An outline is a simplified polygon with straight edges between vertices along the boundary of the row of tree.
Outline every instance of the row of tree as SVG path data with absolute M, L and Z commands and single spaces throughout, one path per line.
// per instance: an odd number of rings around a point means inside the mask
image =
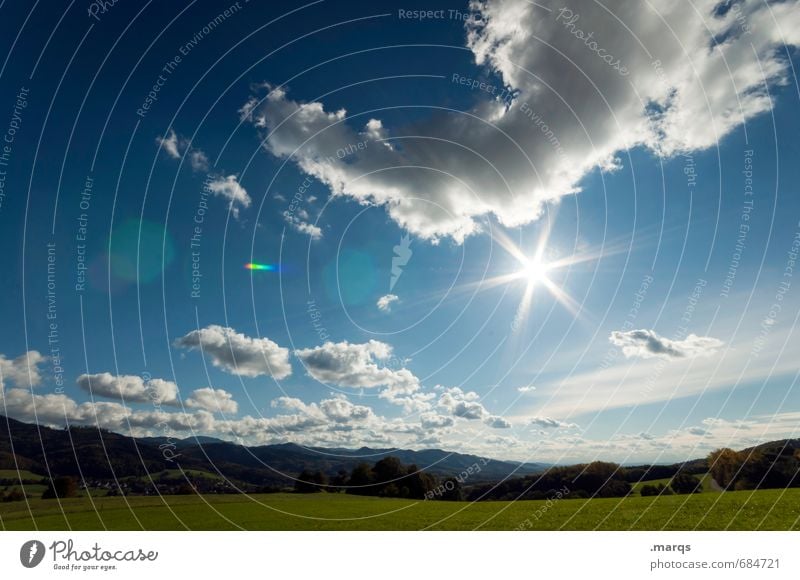
M 632 487 L 627 478 L 626 469 L 615 463 L 597 461 L 587 464 L 551 468 L 541 474 L 509 479 L 499 483 L 473 487 L 466 497 L 471 501 L 482 500 L 501 500 L 546 499 L 552 497 L 557 490 L 569 489 L 569 498 L 604 497 L 624 497 L 631 492 Z
M 380 460 L 372 466 L 366 463 L 359 464 L 349 473 L 343 470 L 331 479 L 321 471 L 303 470 L 296 479 L 294 488 L 297 493 L 310 493 L 322 491 L 335 492 L 343 492 L 358 495 L 422 499 L 438 485 L 438 480 L 432 475 L 420 470 L 416 465 L 405 466 L 395 457 L 390 456 Z
M 708 458 L 709 471 L 716 482 L 725 490 L 742 490 L 795 487 L 800 487 L 800 447 L 793 446 L 788 441 L 780 445 L 737 451 L 727 448 L 718 449 L 710 454 Z
M 670 481 L 667 486 L 663 483 L 643 485 L 640 491 L 641 496 L 654 496 L 678 494 L 690 494 L 702 492 L 702 482 L 698 477 L 686 472 L 678 472 Z

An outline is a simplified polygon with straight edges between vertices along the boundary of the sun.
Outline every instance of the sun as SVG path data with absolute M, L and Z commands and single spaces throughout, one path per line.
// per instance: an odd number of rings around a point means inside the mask
M 539 259 L 536 258 L 532 259 L 526 259 L 522 264 L 523 268 L 518 273 L 519 278 L 524 280 L 531 285 L 537 285 L 546 282 L 549 268 L 548 264 L 544 263 Z

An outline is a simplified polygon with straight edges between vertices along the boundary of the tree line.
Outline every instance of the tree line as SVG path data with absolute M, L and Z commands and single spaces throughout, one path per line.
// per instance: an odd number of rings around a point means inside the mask
M 800 487 L 800 447 L 796 447 L 790 440 L 782 444 L 739 451 L 735 451 L 729 448 L 723 448 L 713 451 L 708 458 L 709 472 L 723 490 L 747 490 L 777 488 Z
M 333 477 L 329 477 L 322 471 L 303 470 L 296 478 L 294 488 L 296 493 L 311 493 L 323 491 L 332 492 L 343 492 L 356 495 L 418 499 L 426 499 L 441 483 L 436 477 L 419 469 L 416 465 L 403 465 L 397 457 L 389 456 L 380 460 L 371 466 L 367 463 L 360 463 L 349 472 L 341 470 Z M 448 492 L 440 496 L 439 499 L 462 499 L 460 481 L 446 485 Z

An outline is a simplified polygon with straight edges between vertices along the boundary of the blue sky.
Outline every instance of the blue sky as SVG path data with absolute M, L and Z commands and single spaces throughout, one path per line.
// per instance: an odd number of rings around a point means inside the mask
M 22 33 L 3 37 L 0 127 L 8 145 L 0 209 L 2 255 L 0 365 L 4 413 L 23 420 L 100 425 L 123 433 L 184 436 L 198 433 L 254 444 L 286 441 L 325 447 L 436 447 L 532 461 L 671 461 L 704 455 L 714 448 L 794 436 L 800 413 L 794 331 L 800 310 L 794 273 L 800 223 L 798 151 L 797 17 L 794 3 L 695 3 L 696 8 L 622 3 L 611 16 L 592 3 L 454 2 L 431 6 L 379 2 L 364 6 L 332 1 L 275 6 L 254 1 L 225 4 L 195 1 L 187 6 L 117 4 L 92 16 L 85 6 L 2 6 L 6 24 Z M 247 263 L 272 265 L 268 270 L 247 270 Z M 625 64 L 625 75 L 607 63 L 615 59 Z

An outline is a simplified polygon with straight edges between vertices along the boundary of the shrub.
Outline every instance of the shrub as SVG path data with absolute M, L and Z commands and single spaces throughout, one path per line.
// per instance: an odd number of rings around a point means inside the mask
M 68 476 L 63 476 L 54 478 L 48 485 L 48 487 L 42 495 L 42 499 L 48 499 L 59 498 L 63 499 L 77 496 L 77 485 L 74 479 Z
M 700 479 L 693 475 L 686 473 L 679 473 L 670 481 L 670 486 L 675 493 L 684 494 L 698 493 L 702 492 L 702 484 Z

